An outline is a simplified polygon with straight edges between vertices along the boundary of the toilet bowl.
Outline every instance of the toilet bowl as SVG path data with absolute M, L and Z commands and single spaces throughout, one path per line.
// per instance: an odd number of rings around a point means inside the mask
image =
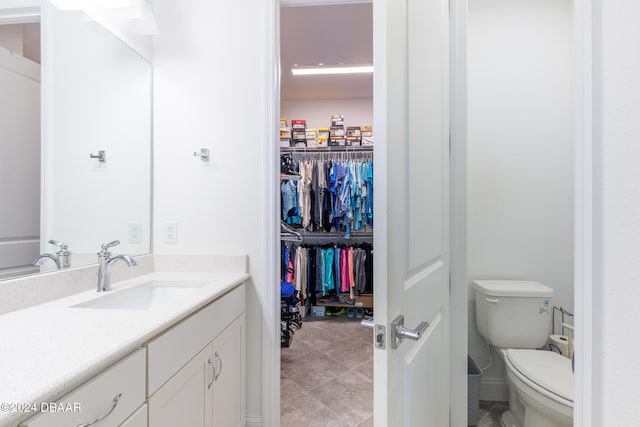
M 510 393 L 509 410 L 502 415 L 502 422 L 504 427 L 571 427 L 573 423 L 573 376 L 570 360 L 556 353 L 548 351 L 525 349 L 501 349 L 499 353 L 505 362 L 506 377 Z
M 504 427 L 571 427 L 573 423 L 573 375 L 570 359 L 550 351 L 536 350 L 545 344 L 552 331 L 551 317 L 553 289 L 538 282 L 510 280 L 474 280 L 473 285 L 475 291 L 476 325 L 481 336 L 498 351 L 505 363 L 505 375 L 509 393 L 509 410 L 502 415 L 502 423 Z

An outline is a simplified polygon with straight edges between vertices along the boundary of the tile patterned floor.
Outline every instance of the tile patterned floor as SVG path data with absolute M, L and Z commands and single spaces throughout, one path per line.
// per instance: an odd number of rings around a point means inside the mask
M 301 330 L 296 330 L 290 348 L 281 348 L 281 427 L 373 427 L 373 349 L 371 331 L 360 328 L 360 320 L 343 316 L 318 319 L 306 316 Z M 480 401 L 480 420 L 477 427 L 501 427 L 500 417 L 508 408 L 508 402 Z
M 315 426 L 320 427 L 348 427 L 373 426 L 373 356 L 372 331 L 364 329 L 360 326 L 360 319 L 350 318 L 345 316 L 317 318 L 306 316 L 303 322 L 303 327 L 295 332 L 291 346 L 281 350 L 281 427 Z
M 480 420 L 477 427 L 501 427 L 502 425 L 500 420 L 501 414 L 508 409 L 508 402 L 484 401 L 480 401 Z

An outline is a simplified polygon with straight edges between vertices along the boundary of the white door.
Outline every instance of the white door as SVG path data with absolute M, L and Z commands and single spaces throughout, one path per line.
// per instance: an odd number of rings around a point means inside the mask
M 385 349 L 374 349 L 374 413 L 375 426 L 449 427 L 449 195 L 449 0 L 374 0 L 374 127 L 376 142 L 376 161 L 374 194 L 375 288 L 375 324 L 386 327 Z M 429 325 L 418 340 L 407 338 L 401 341 L 393 337 L 393 320 L 403 315 L 405 328 L 414 329 L 425 320 Z

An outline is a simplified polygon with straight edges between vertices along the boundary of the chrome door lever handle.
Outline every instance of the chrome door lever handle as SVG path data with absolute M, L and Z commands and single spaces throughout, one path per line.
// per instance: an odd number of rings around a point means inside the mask
M 360 324 L 362 328 L 375 329 L 375 323 L 373 318 L 368 318 L 370 319 L 363 319 Z
M 399 314 L 391 323 L 391 348 L 394 349 L 398 348 L 399 344 L 406 338 L 417 341 L 421 338 L 426 330 L 429 326 L 429 322 L 423 321 L 414 329 L 404 328 L 404 316 Z
M 425 330 L 429 327 L 429 323 L 423 320 L 418 326 L 418 327 L 412 330 L 404 327 L 399 327 L 397 331 L 398 336 L 404 338 L 408 338 L 416 341 L 420 339 Z

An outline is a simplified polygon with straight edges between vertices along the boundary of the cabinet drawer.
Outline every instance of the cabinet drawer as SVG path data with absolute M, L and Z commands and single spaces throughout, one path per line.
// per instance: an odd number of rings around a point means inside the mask
M 91 422 L 101 416 L 105 416 L 103 420 L 92 424 L 98 427 L 118 426 L 138 408 L 145 402 L 145 349 L 140 349 L 134 353 L 81 386 L 56 402 L 72 408 L 77 404 L 80 410 L 64 412 L 43 412 L 24 422 L 21 426 L 28 427 L 73 427 Z
M 205 307 L 156 338 L 146 344 L 148 351 L 147 397 L 151 396 L 168 380 L 184 366 L 222 331 L 227 326 L 245 310 L 245 285 L 242 284 L 224 296 Z

